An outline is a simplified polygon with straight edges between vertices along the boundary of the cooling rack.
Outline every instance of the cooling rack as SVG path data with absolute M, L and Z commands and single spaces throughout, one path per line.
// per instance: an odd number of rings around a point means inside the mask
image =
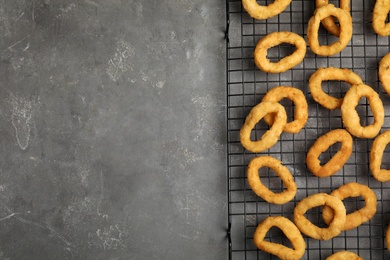
M 307 24 L 315 8 L 313 0 L 293 0 L 290 6 L 278 16 L 267 20 L 260 21 L 252 19 L 243 8 L 240 0 L 226 0 L 227 29 L 226 34 L 227 68 L 227 89 L 228 183 L 229 259 L 278 259 L 255 248 L 253 241 L 253 234 L 258 224 L 268 216 L 282 215 L 293 221 L 293 209 L 298 202 L 309 195 L 321 192 L 329 193 L 340 186 L 349 182 L 356 182 L 367 185 L 374 191 L 378 198 L 377 213 L 370 221 L 352 230 L 344 232 L 329 241 L 320 241 L 304 236 L 307 246 L 303 259 L 317 260 L 324 259 L 335 252 L 343 250 L 353 251 L 365 259 L 390 259 L 390 254 L 387 250 L 384 241 L 385 232 L 390 220 L 390 184 L 377 182 L 369 172 L 369 152 L 373 139 L 354 138 L 353 153 L 342 170 L 327 178 L 318 178 L 308 171 L 305 162 L 306 153 L 317 138 L 332 129 L 343 128 L 340 110 L 330 111 L 315 103 L 308 89 L 308 79 L 319 67 L 330 67 L 349 68 L 361 77 L 364 83 L 375 89 L 380 95 L 385 107 L 385 123 L 381 131 L 390 130 L 390 98 L 384 91 L 378 80 L 377 70 L 380 59 L 390 51 L 388 37 L 377 36 L 372 30 L 371 19 L 375 0 L 351 0 L 351 13 L 353 20 L 353 37 L 347 47 L 340 53 L 330 57 L 318 57 L 308 48 L 304 61 L 292 69 L 280 74 L 268 74 L 261 71 L 254 65 L 253 50 L 259 39 L 272 32 L 279 31 L 293 31 L 306 39 Z M 255 154 L 245 150 L 239 142 L 239 131 L 250 109 L 259 102 L 267 91 L 277 86 L 293 86 L 303 91 L 309 104 L 309 117 L 305 128 L 296 134 L 283 133 L 278 143 L 263 153 Z M 284 205 L 269 204 L 254 194 L 246 180 L 246 168 L 250 159 L 260 155 L 269 155 L 278 159 L 290 170 L 298 187 L 297 195 L 292 201 Z M 277 192 L 283 188 L 280 180 L 272 171 L 261 169 L 260 174 L 262 180 L 272 191 Z M 342 97 L 348 88 L 348 84 L 333 81 L 323 83 L 323 88 L 334 96 Z M 357 108 L 363 125 L 374 121 L 366 98 L 362 98 Z M 268 57 L 275 61 L 294 51 L 294 46 L 281 45 L 268 50 Z M 287 245 L 290 243 L 278 229 L 272 228 L 268 233 L 266 239 Z M 362 197 L 344 200 L 348 213 L 364 205 Z M 319 207 L 307 213 L 308 217 L 314 224 L 323 225 Z M 319 158 L 325 163 L 340 147 L 336 143 Z M 254 140 L 261 135 L 268 127 L 261 121 L 252 132 Z M 319 32 L 320 42 L 324 44 L 335 40 L 322 28 Z M 282 100 L 290 121 L 294 112 L 294 108 L 291 101 Z M 382 167 L 390 169 L 390 148 L 385 150 Z M 263 5 L 268 5 L 271 1 L 257 1 Z M 337 6 L 338 2 L 329 1 Z

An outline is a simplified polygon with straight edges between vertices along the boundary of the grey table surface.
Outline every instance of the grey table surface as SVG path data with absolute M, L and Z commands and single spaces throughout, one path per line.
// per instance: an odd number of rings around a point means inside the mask
M 226 229 L 227 225 L 225 66 L 225 1 L 187 0 L 160 1 L 124 0 L 0 0 L 0 85 L 1 89 L 0 102 L 0 259 L 227 259 Z

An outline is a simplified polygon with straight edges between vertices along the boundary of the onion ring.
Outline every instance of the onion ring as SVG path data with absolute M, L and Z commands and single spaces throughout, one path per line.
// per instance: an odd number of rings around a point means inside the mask
M 264 37 L 258 42 L 254 51 L 254 59 L 256 66 L 260 69 L 265 72 L 274 73 L 279 73 L 284 72 L 292 68 L 302 62 L 305 56 L 306 52 L 306 42 L 302 37 L 297 34 L 290 32 L 282 31 L 284 32 L 274 32 L 269 34 Z M 276 62 L 271 62 L 267 57 L 267 50 L 282 43 L 287 43 L 295 45 L 296 49 L 294 53 L 281 59 L 280 61 Z
M 275 255 L 281 259 L 295 260 L 299 260 L 305 254 L 306 244 L 298 228 L 294 224 L 293 222 L 286 218 L 281 216 L 276 216 L 274 217 L 268 217 L 262 222 L 258 225 L 254 234 L 254 243 L 259 249 L 269 253 Z M 270 242 L 264 240 L 267 232 L 274 226 L 282 230 L 282 231 L 290 241 L 294 249 L 289 248 L 281 244 Z
M 329 95 L 324 92 L 321 85 L 323 81 L 332 80 L 339 80 L 344 81 L 350 84 L 351 86 L 357 84 L 363 83 L 362 79 L 355 73 L 348 69 L 343 69 L 331 67 L 327 68 L 319 68 L 316 72 L 312 74 L 309 80 L 309 88 L 314 100 L 324 107 L 330 110 L 337 109 L 335 108 L 340 108 L 343 100 L 343 98 L 336 98 Z
M 352 152 L 353 140 L 350 134 L 346 130 L 342 129 L 337 129 L 329 132 L 324 135 L 320 136 L 311 147 L 308 152 L 306 158 L 306 163 L 308 168 L 315 176 L 322 177 L 327 177 L 332 175 L 342 168 L 349 158 Z M 337 142 L 341 142 L 342 145 L 340 150 L 323 166 L 321 166 L 319 158 L 320 154 L 324 152 L 332 145 Z
M 390 10 L 390 2 L 387 0 L 376 0 L 374 7 L 372 21 L 372 26 L 374 30 L 378 35 L 385 36 L 389 36 L 390 34 L 390 23 L 386 23 L 386 21 L 388 14 Z
M 349 89 L 344 97 L 343 102 L 341 106 L 341 113 L 343 122 L 347 130 L 353 135 L 357 137 L 364 138 L 372 138 L 376 136 L 379 132 L 384 122 L 384 109 L 383 104 L 377 92 L 376 92 L 370 87 L 364 84 L 358 84 L 353 86 Z M 369 101 L 369 105 L 371 109 L 374 116 L 374 123 L 370 125 L 365 126 L 361 126 L 359 116 L 355 109 L 361 97 L 365 96 Z
M 363 258 L 362 258 L 356 254 L 352 252 L 348 251 L 340 251 L 336 253 L 331 255 L 332 256 L 327 257 L 326 260 L 363 260 Z
M 294 210 L 294 222 L 301 232 L 305 234 L 310 237 L 320 240 L 328 240 L 340 234 L 345 224 L 346 216 L 346 211 L 345 207 L 343 203 L 339 198 L 329 195 L 325 193 L 319 193 L 307 197 L 300 201 L 296 206 Z M 309 209 L 320 205 L 327 205 L 331 207 L 334 211 L 335 216 L 328 228 L 320 228 L 311 223 L 304 215 Z
M 294 120 L 286 124 L 283 131 L 291 133 L 297 133 L 303 128 L 307 121 L 308 117 L 308 105 L 305 97 L 302 91 L 296 88 L 291 87 L 287 86 L 278 86 L 268 91 L 264 97 L 263 97 L 262 101 L 269 101 L 278 102 L 284 98 L 288 98 L 288 99 L 292 100 L 296 108 L 294 114 Z M 272 125 L 273 121 L 272 115 L 267 115 L 263 118 L 268 125 Z
M 327 31 L 334 35 L 338 37 L 340 34 L 340 29 L 335 23 L 334 19 L 331 17 L 325 17 L 321 22 L 323 26 L 327 29 Z M 344 10 L 349 13 L 350 11 L 350 0 L 340 0 L 340 8 Z M 316 8 L 318 8 L 324 5 L 327 5 L 329 1 L 327 0 L 316 0 Z
M 343 185 L 329 194 L 342 200 L 349 197 L 354 197 L 363 196 L 366 205 L 362 208 L 354 212 L 347 215 L 345 224 L 343 230 L 350 230 L 355 228 L 368 221 L 373 217 L 376 212 L 377 199 L 375 194 L 370 188 L 364 185 L 354 182 Z M 329 224 L 333 218 L 333 211 L 330 207 L 324 206 L 322 211 L 324 222 L 327 224 Z
M 388 130 L 376 137 L 372 145 L 370 153 L 370 169 L 372 173 L 374 178 L 379 181 L 382 182 L 390 181 L 390 170 L 382 169 L 380 167 L 382 162 L 383 156 L 384 151 L 386 147 L 390 142 L 390 130 Z
M 245 122 L 243 126 L 240 131 L 240 140 L 243 146 L 248 150 L 254 152 L 260 152 L 264 150 L 268 149 L 274 145 L 278 140 L 287 122 L 287 117 L 286 112 L 283 106 L 276 102 L 262 102 L 252 108 L 252 109 L 246 118 Z M 261 140 L 255 141 L 250 141 L 250 135 L 251 131 L 257 123 L 268 113 L 272 113 L 275 114 L 275 120 L 271 128 L 264 133 Z
M 281 162 L 273 157 L 267 156 L 261 157 L 255 157 L 249 162 L 247 175 L 249 185 L 255 193 L 266 201 L 270 203 L 279 204 L 283 204 L 288 202 L 293 199 L 296 194 L 297 189 L 297 185 L 294 181 L 293 177 L 287 167 L 283 166 Z M 270 190 L 261 182 L 258 170 L 262 167 L 268 167 L 275 171 L 275 172 L 281 179 L 286 189 L 282 192 L 276 194 Z
M 257 3 L 256 0 L 242 0 L 242 3 L 244 8 L 252 18 L 260 20 L 268 19 L 277 15 L 284 11 L 291 2 L 293 0 L 276 0 L 272 3 L 267 6 L 262 6 Z
M 378 74 L 379 78 L 381 82 L 382 86 L 386 92 L 390 95 L 390 52 L 383 57 L 379 63 Z
M 330 56 L 336 54 L 340 52 L 345 48 L 352 37 L 352 19 L 350 14 L 342 9 L 334 7 L 332 4 L 328 4 L 316 9 L 313 16 L 309 19 L 307 34 L 308 39 L 308 43 L 311 49 L 315 54 L 323 56 Z M 335 42 L 330 45 L 326 45 L 320 46 L 318 38 L 318 31 L 321 20 L 330 16 L 335 16 L 339 20 L 340 24 L 340 32 L 339 41 Z

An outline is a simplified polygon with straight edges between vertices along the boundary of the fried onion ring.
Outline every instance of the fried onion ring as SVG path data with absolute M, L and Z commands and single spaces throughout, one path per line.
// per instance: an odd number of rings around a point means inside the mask
M 319 68 L 316 72 L 312 74 L 309 80 L 309 88 L 314 100 L 324 107 L 330 110 L 337 109 L 335 108 L 340 108 L 343 100 L 343 98 L 336 98 L 329 95 L 324 92 L 321 85 L 323 81 L 333 80 L 337 80 L 344 81 L 350 84 L 351 86 L 357 84 L 363 83 L 362 79 L 355 73 L 348 69 L 343 69 L 331 67 L 327 68 Z
M 352 19 L 350 14 L 342 9 L 334 7 L 332 4 L 328 4 L 316 9 L 313 16 L 309 19 L 307 34 L 308 39 L 308 43 L 312 51 L 316 54 L 322 56 L 330 56 L 336 54 L 340 52 L 345 48 L 352 37 Z M 330 16 L 335 16 L 339 20 L 340 24 L 340 32 L 339 41 L 335 42 L 330 45 L 326 45 L 320 46 L 318 38 L 318 31 L 320 24 L 321 20 Z
M 379 181 L 382 182 L 390 181 L 390 170 L 382 169 L 379 167 L 381 166 L 383 157 L 384 151 L 386 147 L 390 142 L 390 130 L 388 130 L 376 137 L 372 145 L 370 153 L 370 169 L 372 173 L 374 178 Z
M 325 27 L 327 31 L 334 35 L 338 37 L 340 34 L 340 29 L 335 23 L 335 19 L 334 21 L 333 17 L 329 16 L 329 17 L 324 18 L 321 22 L 324 27 Z M 344 10 L 349 13 L 350 11 L 350 0 L 340 0 L 340 8 Z M 316 8 L 318 8 L 324 5 L 327 5 L 329 1 L 327 0 L 316 0 Z
M 287 122 L 287 117 L 286 112 L 283 106 L 276 102 L 262 102 L 252 108 L 252 109 L 246 118 L 245 122 L 243 126 L 240 131 L 240 140 L 243 146 L 248 150 L 254 152 L 260 152 L 264 150 L 268 149 L 274 145 L 278 140 Z M 251 131 L 260 120 L 269 113 L 275 114 L 274 118 L 275 120 L 271 128 L 264 133 L 261 140 L 255 141 L 250 141 L 250 135 Z
M 294 120 L 286 124 L 283 130 L 290 133 L 297 133 L 303 128 L 307 121 L 308 117 L 308 105 L 305 97 L 302 91 L 296 88 L 291 87 L 287 86 L 278 86 L 268 91 L 264 97 L 263 97 L 262 101 L 269 101 L 278 102 L 284 98 L 288 98 L 288 99 L 292 100 L 296 108 L 294 112 Z M 272 125 L 273 121 L 272 115 L 267 115 L 263 118 L 268 125 Z
M 274 217 L 268 217 L 262 222 L 258 225 L 254 234 L 254 242 L 257 248 L 264 251 L 277 256 L 278 257 L 283 260 L 299 260 L 305 254 L 306 244 L 298 228 L 294 224 L 293 222 L 286 218 L 281 216 L 276 216 Z M 282 230 L 282 231 L 290 241 L 294 249 L 292 249 L 283 245 L 263 240 L 265 239 L 266 233 L 273 227 L 277 227 Z
M 338 251 L 340 252 L 335 253 L 325 259 L 328 260 L 363 260 L 363 258 L 362 258 L 356 254 L 352 252 L 348 251 Z
M 389 36 L 390 34 L 390 23 L 386 23 L 386 21 L 388 14 L 390 10 L 390 2 L 387 0 L 376 0 L 374 7 L 372 21 L 372 26 L 374 30 L 378 35 L 385 36 Z
M 362 196 L 365 202 L 365 206 L 362 208 L 354 212 L 347 215 L 345 224 L 343 230 L 350 230 L 355 228 L 368 221 L 373 217 L 376 212 L 377 199 L 375 194 L 368 186 L 360 184 L 355 182 L 351 182 L 346 184 L 342 186 L 330 193 L 330 195 L 334 196 L 342 200 L 349 197 L 355 197 Z M 324 221 L 327 225 L 332 221 L 333 217 L 333 211 L 329 206 L 324 206 L 322 212 Z
M 379 78 L 381 82 L 382 86 L 386 92 L 390 95 L 390 52 L 383 57 L 379 63 L 378 74 Z
M 342 168 L 349 158 L 352 152 L 353 140 L 350 134 L 346 130 L 342 129 L 335 129 L 319 137 L 311 147 L 307 153 L 306 162 L 308 168 L 315 176 L 320 177 L 327 177 L 332 175 Z M 337 142 L 341 142 L 342 145 L 340 150 L 323 166 L 321 166 L 319 158 L 320 154 L 324 152 L 332 145 Z
M 367 85 L 363 84 L 356 84 L 349 89 L 345 95 L 343 102 L 341 106 L 341 113 L 343 122 L 345 126 L 349 133 L 357 137 L 362 138 L 372 138 L 376 136 L 379 132 L 384 122 L 384 109 L 383 104 L 377 92 Z M 355 108 L 358 104 L 361 97 L 365 96 L 369 101 L 369 105 L 372 111 L 374 118 L 374 123 L 363 127 L 360 123 L 360 119 L 358 114 Z
M 320 240 L 328 240 L 340 234 L 345 224 L 346 216 L 346 211 L 345 207 L 343 203 L 339 198 L 329 195 L 325 193 L 319 193 L 307 197 L 300 201 L 296 206 L 294 210 L 294 222 L 301 232 L 305 234 L 310 237 Z M 310 208 L 326 205 L 331 207 L 334 211 L 335 216 L 332 221 L 327 228 L 320 228 L 311 223 L 304 215 Z
M 248 182 L 250 186 L 255 193 L 266 201 L 270 203 L 279 204 L 283 204 L 288 202 L 293 199 L 296 194 L 297 186 L 288 168 L 282 165 L 281 161 L 269 156 L 264 156 L 262 157 L 256 157 L 251 160 L 248 166 L 248 170 L 247 174 Z M 276 194 L 270 190 L 261 182 L 258 170 L 263 167 L 268 167 L 275 171 L 275 172 L 281 179 L 286 189 L 282 192 Z
M 305 56 L 306 52 L 306 42 L 302 37 L 297 34 L 290 32 L 282 31 L 284 32 L 274 32 L 267 35 L 258 42 L 254 51 L 254 59 L 256 66 L 260 69 L 265 72 L 274 73 L 279 73 L 284 72 L 292 68 L 302 62 Z M 271 62 L 267 57 L 267 50 L 282 43 L 287 43 L 295 45 L 296 49 L 294 53 L 281 59 L 280 61 L 276 62 Z
M 293 0 L 276 0 L 272 3 L 267 6 L 262 6 L 257 3 L 256 0 L 242 0 L 242 3 L 244 8 L 252 18 L 260 20 L 268 19 L 277 15 L 284 11 L 291 2 Z

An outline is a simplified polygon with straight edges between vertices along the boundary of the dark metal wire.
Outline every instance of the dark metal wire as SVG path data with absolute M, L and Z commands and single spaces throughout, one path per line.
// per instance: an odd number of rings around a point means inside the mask
M 384 91 L 378 80 L 377 71 L 379 60 L 390 51 L 389 38 L 378 36 L 373 32 L 371 25 L 372 12 L 375 1 L 355 0 L 351 3 L 351 13 L 353 20 L 353 38 L 347 47 L 339 54 L 329 57 L 318 57 L 308 49 L 303 63 L 282 74 L 270 74 L 262 72 L 254 65 L 253 50 L 258 40 L 273 31 L 292 31 L 306 38 L 307 24 L 315 8 L 313 0 L 296 0 L 281 14 L 273 18 L 262 21 L 252 19 L 242 7 L 241 0 L 226 0 L 226 22 L 227 118 L 228 158 L 227 162 L 228 172 L 228 227 L 229 259 L 278 259 L 273 256 L 257 249 L 253 243 L 253 234 L 258 224 L 268 216 L 282 215 L 293 220 L 293 209 L 300 200 L 309 195 L 321 192 L 329 193 L 340 186 L 349 182 L 356 182 L 367 185 L 376 193 L 378 200 L 377 212 L 373 219 L 353 230 L 344 232 L 330 241 L 319 241 L 306 237 L 307 249 L 303 258 L 312 260 L 325 259 L 333 253 L 343 250 L 354 251 L 364 259 L 390 259 L 384 240 L 385 232 L 390 221 L 390 183 L 378 183 L 371 175 L 369 168 L 369 152 L 373 140 L 354 138 L 353 153 L 342 170 L 327 178 L 317 178 L 307 170 L 305 162 L 306 153 L 317 138 L 332 129 L 343 128 L 340 110 L 330 111 L 322 107 L 313 100 L 307 85 L 309 77 L 320 67 L 332 67 L 348 68 L 358 74 L 366 84 L 374 88 L 379 94 L 385 106 L 385 123 L 381 132 L 390 130 L 390 97 Z M 298 134 L 283 133 L 277 145 L 262 153 L 256 154 L 245 150 L 239 142 L 239 131 L 250 109 L 259 102 L 268 90 L 280 85 L 291 86 L 301 89 L 304 93 L 309 104 L 309 119 L 304 129 Z M 292 201 L 284 205 L 271 205 L 255 195 L 246 181 L 246 167 L 251 159 L 262 155 L 269 155 L 281 160 L 283 164 L 289 168 L 298 186 L 297 195 Z M 263 182 L 275 192 L 282 190 L 281 180 L 271 171 L 262 169 L 260 173 Z M 333 81 L 323 83 L 323 88 L 334 96 L 342 97 L 348 88 L 347 84 Z M 358 109 L 362 124 L 368 124 L 373 120 L 368 101 L 361 98 Z M 293 47 L 281 45 L 268 51 L 271 60 L 276 60 L 292 52 Z M 288 241 L 278 229 L 271 229 L 266 238 L 273 242 L 289 245 Z M 364 204 L 362 197 L 343 200 L 350 213 Z M 314 224 L 323 225 L 320 208 L 308 211 L 307 216 Z M 319 32 L 320 42 L 326 44 L 336 39 L 321 28 Z M 258 138 L 268 127 L 261 121 L 253 132 L 253 139 Z M 337 150 L 338 146 L 333 146 L 319 158 L 325 163 Z M 390 168 L 390 147 L 384 154 L 382 168 Z M 291 120 L 294 111 L 292 102 L 282 101 Z M 264 5 L 271 1 L 258 1 Z M 330 2 L 338 6 L 338 2 Z

